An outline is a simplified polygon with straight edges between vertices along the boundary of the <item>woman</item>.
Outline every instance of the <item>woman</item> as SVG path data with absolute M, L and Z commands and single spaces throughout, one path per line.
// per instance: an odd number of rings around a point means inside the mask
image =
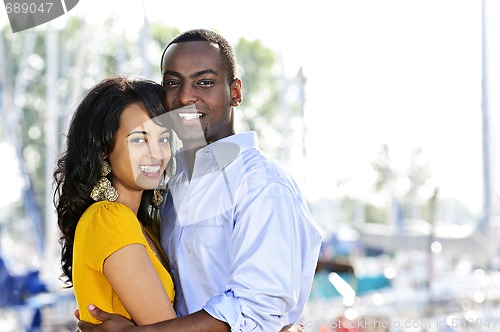
M 54 176 L 56 187 L 54 198 L 61 232 L 62 255 L 61 260 L 63 272 L 69 287 L 73 286 L 82 321 L 99 322 L 86 311 L 88 304 L 93 303 L 106 310 L 127 317 L 140 326 L 174 318 L 175 314 L 172 304 L 174 293 L 172 279 L 168 271 L 168 263 L 153 231 L 158 222 L 158 210 L 162 197 L 158 186 L 172 170 L 171 130 L 161 123 L 159 116 L 165 113 L 163 87 L 151 81 L 113 77 L 102 81 L 89 91 L 74 113 L 68 133 L 66 150 L 58 161 Z

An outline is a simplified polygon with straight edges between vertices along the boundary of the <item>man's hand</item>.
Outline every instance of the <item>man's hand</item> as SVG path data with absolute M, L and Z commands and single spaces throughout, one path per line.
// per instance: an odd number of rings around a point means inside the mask
M 93 324 L 82 321 L 78 321 L 78 327 L 80 331 L 85 332 L 130 332 L 149 331 L 148 327 L 144 326 L 137 326 L 132 322 L 122 316 L 115 314 L 111 314 L 102 310 L 91 304 L 87 307 L 93 317 L 102 322 L 101 324 Z M 304 331 L 301 325 L 291 324 L 282 328 L 281 332 L 304 332 Z M 208 315 L 203 311 L 199 311 L 203 313 L 197 313 L 194 315 Z M 77 309 L 75 312 L 75 317 L 79 318 L 79 313 Z M 224 327 L 228 328 L 227 324 L 224 323 Z M 176 326 L 171 326 L 173 330 Z M 173 320 L 169 321 L 173 323 Z M 155 326 L 153 325 L 149 327 Z
M 78 327 L 80 331 L 87 332 L 107 332 L 118 331 L 123 332 L 136 330 L 128 330 L 131 328 L 136 327 L 134 323 L 120 315 L 112 314 L 105 312 L 91 304 L 88 307 L 90 314 L 101 322 L 102 320 L 102 324 L 96 324 L 96 325 L 82 321 L 78 321 Z

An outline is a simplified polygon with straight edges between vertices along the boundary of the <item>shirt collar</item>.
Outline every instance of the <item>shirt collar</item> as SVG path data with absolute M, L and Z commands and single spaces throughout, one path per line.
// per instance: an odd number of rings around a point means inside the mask
M 233 162 L 243 151 L 253 148 L 259 149 L 258 148 L 257 134 L 253 131 L 249 131 L 229 136 L 225 138 L 216 141 L 197 151 L 196 156 L 197 160 L 201 158 L 202 154 L 210 153 L 216 161 L 218 167 L 221 169 Z M 184 151 L 183 147 L 176 152 L 181 156 Z M 181 163 L 181 167 L 185 166 L 183 163 L 183 158 L 179 158 L 177 161 Z
M 219 140 L 207 145 L 206 149 L 211 151 L 217 163 L 220 168 L 224 168 L 235 160 L 241 152 L 251 148 L 258 148 L 257 137 L 255 132 L 243 132 L 245 133 L 236 134 Z

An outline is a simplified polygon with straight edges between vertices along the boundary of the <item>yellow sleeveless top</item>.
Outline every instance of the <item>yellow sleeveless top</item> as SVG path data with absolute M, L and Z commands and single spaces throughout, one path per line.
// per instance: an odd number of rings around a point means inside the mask
M 108 312 L 119 314 L 130 319 L 131 317 L 110 285 L 103 272 L 103 265 L 106 258 L 124 246 L 135 243 L 144 245 L 151 260 L 172 303 L 174 298 L 174 286 L 171 276 L 152 251 L 142 231 L 140 223 L 134 213 L 126 206 L 117 202 L 101 201 L 93 204 L 87 209 L 80 219 L 76 229 L 73 250 L 73 263 L 72 267 L 73 285 L 81 320 L 96 323 L 100 322 L 90 315 L 87 307 L 91 303 Z

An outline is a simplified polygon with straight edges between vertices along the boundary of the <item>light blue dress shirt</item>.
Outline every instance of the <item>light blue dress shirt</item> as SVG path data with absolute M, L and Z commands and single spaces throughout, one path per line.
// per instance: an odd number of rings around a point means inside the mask
M 227 322 L 233 331 L 278 331 L 286 324 L 298 322 L 309 295 L 318 258 L 321 239 L 319 230 L 311 216 L 305 201 L 293 179 L 274 161 L 259 150 L 255 133 L 249 132 L 231 136 L 208 145 L 197 152 L 191 182 L 188 177 L 182 159 L 182 151 L 178 155 L 177 165 L 178 170 L 170 185 L 170 191 L 165 204 L 161 232 L 162 245 L 170 260 L 176 288 L 176 298 L 175 307 L 178 315 L 185 315 L 203 309 L 215 318 Z

